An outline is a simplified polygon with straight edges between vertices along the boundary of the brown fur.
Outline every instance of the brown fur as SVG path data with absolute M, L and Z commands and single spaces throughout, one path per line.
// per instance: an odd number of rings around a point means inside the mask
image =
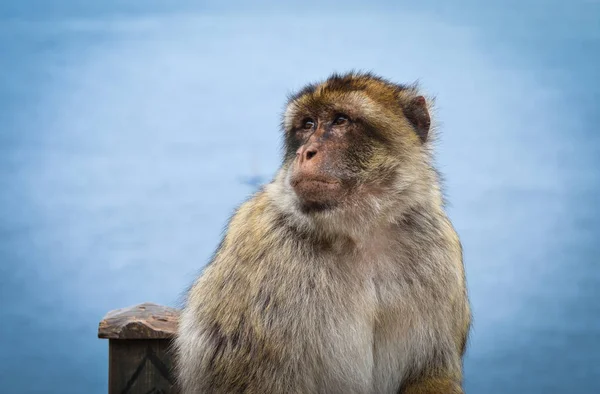
M 462 393 L 462 358 L 471 321 L 459 239 L 444 212 L 438 180 L 430 158 L 431 127 L 428 108 L 416 88 L 393 84 L 374 75 L 350 73 L 307 87 L 290 99 L 283 121 L 286 145 L 285 162 L 273 181 L 240 207 L 231 221 L 226 235 L 213 260 L 191 288 L 182 316 L 176 344 L 178 357 L 177 370 L 183 393 Z M 340 180 L 341 186 L 334 201 L 317 208 L 304 204 L 289 180 L 301 171 L 298 156 L 309 143 L 317 147 L 313 170 Z M 335 129 L 329 121 L 342 111 L 353 121 Z M 301 131 L 305 117 L 315 118 L 315 130 Z

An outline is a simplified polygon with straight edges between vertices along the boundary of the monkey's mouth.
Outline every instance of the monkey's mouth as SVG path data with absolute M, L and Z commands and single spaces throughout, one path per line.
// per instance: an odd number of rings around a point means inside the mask
M 331 191 L 336 191 L 340 189 L 341 183 L 337 180 L 332 178 L 321 176 L 296 176 L 291 179 L 290 183 L 296 192 L 301 191 L 315 192 L 317 193 L 328 190 Z
M 299 178 L 292 179 L 291 183 L 294 188 L 302 183 L 309 184 L 330 188 L 335 188 L 339 187 L 340 183 L 339 181 L 328 178 L 322 177 L 297 177 Z
M 337 205 L 342 194 L 342 185 L 340 181 L 333 178 L 321 176 L 296 176 L 291 179 L 290 183 L 295 192 L 298 197 L 303 209 L 312 211 L 316 210 L 320 211 L 333 208 Z

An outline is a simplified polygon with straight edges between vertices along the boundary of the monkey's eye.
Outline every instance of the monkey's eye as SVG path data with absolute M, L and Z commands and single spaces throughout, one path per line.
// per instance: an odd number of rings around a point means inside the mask
M 309 130 L 314 128 L 315 124 L 315 122 L 311 119 L 306 119 L 303 122 L 303 126 L 301 127 L 305 130 Z
M 342 125 L 349 123 L 349 118 L 345 115 L 337 115 L 333 122 L 333 125 L 339 126 Z

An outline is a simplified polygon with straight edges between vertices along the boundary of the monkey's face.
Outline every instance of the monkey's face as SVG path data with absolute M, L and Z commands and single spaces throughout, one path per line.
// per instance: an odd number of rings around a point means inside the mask
M 301 204 L 304 211 L 319 211 L 334 208 L 355 188 L 358 182 L 357 175 L 360 171 L 361 161 L 357 158 L 366 156 L 369 145 L 364 141 L 360 141 L 360 128 L 356 120 L 346 113 L 334 109 L 315 113 L 307 113 L 295 119 L 293 133 L 290 137 L 291 141 L 290 148 L 293 154 L 290 167 L 289 181 Z
M 334 77 L 319 85 L 308 87 L 291 99 L 284 116 L 285 142 L 286 153 L 285 162 L 288 173 L 286 179 L 296 196 L 300 209 L 305 213 L 329 211 L 345 206 L 355 206 L 369 197 L 385 197 L 386 192 L 393 192 L 399 173 L 411 170 L 411 162 L 421 149 L 424 138 L 418 132 L 419 121 L 429 127 L 429 117 L 422 96 L 406 98 L 407 89 L 369 76 L 350 76 Z
M 343 77 L 333 77 L 319 85 L 307 87 L 291 100 L 284 115 L 287 179 L 295 194 L 303 212 L 319 212 L 332 210 L 341 206 L 358 206 L 367 198 L 374 197 L 385 198 L 397 191 L 399 177 L 409 178 L 427 136 L 429 118 L 424 99 L 407 88 L 365 75 L 350 75 Z

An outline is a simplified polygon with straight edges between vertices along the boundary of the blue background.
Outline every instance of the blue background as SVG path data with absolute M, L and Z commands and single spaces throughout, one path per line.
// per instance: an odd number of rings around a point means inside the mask
M 257 186 L 271 178 L 280 161 L 279 117 L 287 94 L 310 81 L 322 79 L 333 71 L 370 70 L 399 82 L 420 80 L 425 91 L 436 96 L 440 138 L 437 148 L 438 167 L 445 174 L 449 213 L 462 239 L 475 323 L 465 364 L 467 393 L 599 393 L 600 357 L 600 216 L 598 207 L 600 187 L 600 5 L 599 1 L 409 2 L 291 2 L 276 5 L 265 2 L 121 1 L 27 1 L 0 2 L 0 382 L 5 393 L 103 393 L 107 391 L 107 342 L 96 338 L 98 323 L 106 311 L 147 301 L 176 306 L 182 293 L 212 254 L 229 215 Z

